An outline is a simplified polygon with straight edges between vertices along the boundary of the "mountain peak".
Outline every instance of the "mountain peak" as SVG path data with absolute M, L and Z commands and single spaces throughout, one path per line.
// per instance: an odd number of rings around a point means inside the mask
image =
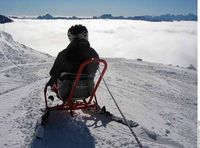
M 38 16 L 37 19 L 53 19 L 54 17 L 48 13 L 47 14 L 42 16 Z
M 3 15 L 0 15 L 0 24 L 9 23 L 9 22 L 13 22 L 14 21 L 9 18 Z

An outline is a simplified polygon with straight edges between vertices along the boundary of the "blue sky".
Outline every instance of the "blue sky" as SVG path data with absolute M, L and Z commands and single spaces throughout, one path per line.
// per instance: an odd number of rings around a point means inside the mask
M 53 0 L 0 0 L 0 14 L 9 15 L 42 15 L 48 13 L 53 15 L 72 16 L 72 15 L 79 16 L 92 16 L 96 15 L 98 16 L 102 14 L 109 13 L 113 14 L 115 16 L 122 15 L 126 16 L 145 15 L 157 15 L 169 13 L 174 14 L 185 14 L 192 13 L 197 14 L 197 0 L 57 0 L 59 1 Z

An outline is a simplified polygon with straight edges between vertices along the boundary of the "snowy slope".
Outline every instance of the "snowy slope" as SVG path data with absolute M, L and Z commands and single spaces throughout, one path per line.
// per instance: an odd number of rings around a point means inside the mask
M 41 81 L 48 76 L 47 67 L 50 68 L 49 62 L 52 63 L 53 59 L 51 56 L 35 51 L 32 49 L 14 41 L 11 35 L 4 32 L 0 32 L 0 88 L 1 86 L 0 93 L 0 99 L 1 103 L 0 108 L 0 127 L 1 131 L 0 136 L 0 147 L 19 147 L 25 142 L 26 134 L 22 134 L 25 132 L 23 128 L 27 124 L 22 121 L 31 117 L 27 112 L 31 105 L 32 105 L 30 101 L 35 96 L 28 98 L 32 91 L 34 92 L 34 88 L 30 87 L 36 82 L 37 83 Z M 35 100 L 33 106 L 36 103 Z M 23 107 L 26 107 L 24 111 Z M 28 117 L 26 119 L 26 113 Z
M 35 51 L 25 46 L 15 42 L 9 34 L 0 31 L 0 88 L 0 148 L 30 147 L 35 148 L 46 148 L 81 147 L 89 148 L 122 147 L 137 147 L 137 144 L 133 142 L 133 137 L 127 127 L 118 123 L 106 120 L 101 115 L 90 115 L 77 110 L 77 115 L 73 119 L 66 111 L 58 112 L 52 112 L 47 126 L 45 129 L 45 134 L 43 139 L 37 139 L 33 136 L 36 122 L 42 114 L 40 109 L 44 107 L 43 89 L 45 84 L 49 78 L 48 73 L 54 60 L 49 56 Z M 108 85 L 119 105 L 127 118 L 136 121 L 141 125 L 133 129 L 144 146 L 159 148 L 184 148 L 196 148 L 197 110 L 197 72 L 183 68 L 134 60 L 120 59 L 106 59 L 109 66 L 105 78 Z M 97 93 L 98 100 L 100 105 L 106 105 L 107 109 L 116 115 L 120 115 L 103 84 L 102 83 Z

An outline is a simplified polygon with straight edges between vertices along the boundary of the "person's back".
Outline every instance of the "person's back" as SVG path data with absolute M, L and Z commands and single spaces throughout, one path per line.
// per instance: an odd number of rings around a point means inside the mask
M 50 72 L 51 79 L 49 80 L 48 85 L 52 86 L 58 82 L 59 86 L 58 91 L 59 95 L 62 99 L 67 98 L 70 92 L 71 88 L 71 86 L 81 64 L 85 61 L 92 58 L 99 58 L 98 54 L 96 52 L 93 48 L 91 48 L 89 43 L 88 40 L 88 32 L 85 26 L 80 25 L 76 25 L 71 27 L 68 31 L 68 35 L 70 42 L 70 43 L 67 48 L 60 52 L 58 55 Z M 89 76 L 94 77 L 95 74 L 98 68 L 98 64 L 94 64 L 87 65 L 83 72 L 84 75 L 88 75 Z M 88 82 L 93 83 L 93 78 L 91 82 L 91 80 L 86 82 L 87 83 Z

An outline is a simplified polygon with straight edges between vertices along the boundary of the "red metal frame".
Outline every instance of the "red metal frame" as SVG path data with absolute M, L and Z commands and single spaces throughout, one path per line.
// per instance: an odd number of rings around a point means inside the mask
M 69 97 L 67 102 L 60 105 L 52 106 L 54 107 L 49 107 L 47 101 L 47 87 L 49 86 L 45 86 L 44 91 L 45 103 L 47 111 L 48 110 L 70 110 L 71 114 L 72 112 L 72 110 L 83 109 L 94 107 L 97 107 L 97 102 L 93 99 L 95 95 L 97 89 L 107 69 L 107 63 L 106 61 L 102 59 L 97 59 L 94 58 L 87 60 L 81 64 L 75 80 Z M 86 65 L 90 64 L 92 63 L 102 63 L 104 66 L 96 83 L 93 90 L 88 102 L 86 103 L 81 100 L 74 103 L 72 102 L 73 96 L 75 92 L 75 90 L 81 75 Z M 95 101 L 92 101 L 93 100 Z

